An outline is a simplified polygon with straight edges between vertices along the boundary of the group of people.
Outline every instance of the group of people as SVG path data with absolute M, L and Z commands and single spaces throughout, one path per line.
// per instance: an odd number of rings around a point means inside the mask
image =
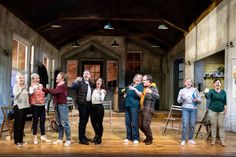
M 40 78 L 38 74 L 34 73 L 31 76 L 31 85 L 28 92 L 25 82 L 25 78 L 23 74 L 19 73 L 16 76 L 16 83 L 13 88 L 14 102 L 13 107 L 14 105 L 14 143 L 19 147 L 20 147 L 27 143 L 23 141 L 24 129 L 25 123 L 25 119 L 29 109 L 31 106 L 33 118 L 33 125 L 32 123 L 34 139 L 33 143 L 38 145 L 37 129 L 38 131 L 38 120 L 40 120 L 41 141 L 49 143 L 50 141 L 45 134 L 45 93 L 49 93 L 53 95 L 53 101 L 55 112 L 56 123 L 58 128 L 58 134 L 59 136 L 57 140 L 52 142 L 55 144 L 63 144 L 63 137 L 65 132 L 66 137 L 66 141 L 64 144 L 65 147 L 71 145 L 71 131 L 68 116 L 69 109 L 67 103 L 67 87 L 65 82 L 66 74 L 61 72 L 56 76 L 56 81 L 57 85 L 54 89 L 50 89 L 43 87 L 44 86 L 38 82 L 40 82 Z M 95 136 L 92 142 L 96 144 L 102 144 L 103 126 L 104 109 L 102 104 L 106 94 L 105 85 L 103 79 L 99 78 L 95 80 L 95 84 L 90 81 L 90 72 L 85 70 L 82 77 L 78 77 L 72 85 L 72 89 L 75 89 L 77 93 L 76 102 L 78 106 L 80 119 L 79 124 L 79 140 L 81 144 L 89 144 L 88 139 L 85 135 L 86 126 L 88 121 L 89 116 L 91 119 L 92 125 L 95 132 Z
M 58 139 L 52 143 L 55 144 L 63 144 L 64 131 L 66 135 L 66 141 L 63 146 L 71 146 L 71 131 L 68 116 L 69 109 L 67 103 L 67 87 L 65 82 L 66 74 L 61 71 L 56 78 L 57 86 L 53 89 L 49 89 L 42 86 L 39 75 L 34 72 L 31 76 L 31 85 L 28 92 L 25 82 L 24 75 L 20 73 L 16 75 L 16 83 L 13 88 L 14 104 L 14 142 L 19 148 L 25 144 L 26 144 L 23 140 L 25 120 L 26 115 L 30 106 L 31 106 L 33 117 L 33 125 L 32 123 L 34 139 L 33 143 L 38 145 L 37 129 L 38 131 L 38 120 L 40 119 L 41 142 L 51 142 L 45 134 L 45 93 L 49 93 L 53 95 L 53 101 L 55 112 L 56 121 L 58 128 Z M 153 144 L 153 137 L 151 127 L 152 118 L 155 108 L 155 102 L 159 97 L 158 90 L 156 84 L 154 83 L 151 75 L 146 75 L 136 74 L 133 79 L 133 83 L 129 85 L 125 92 L 125 115 L 126 137 L 124 141 L 126 144 L 131 140 L 134 144 L 138 144 L 140 140 L 139 129 L 143 132 L 146 138 L 143 142 L 147 145 Z M 85 70 L 82 77 L 77 77 L 70 87 L 76 91 L 76 96 L 75 101 L 78 106 L 79 114 L 79 124 L 78 128 L 79 134 L 79 143 L 87 145 L 91 142 L 98 144 L 102 144 L 104 111 L 103 102 L 106 94 L 105 85 L 103 79 L 101 78 L 96 79 L 94 84 L 90 79 L 90 72 Z M 197 105 L 201 103 L 201 97 L 198 90 L 192 86 L 191 78 L 184 81 L 185 87 L 179 91 L 177 101 L 182 104 L 182 136 L 181 145 L 185 145 L 188 138 L 188 144 L 196 144 L 193 138 L 197 114 Z M 217 128 L 219 128 L 219 132 L 221 143 L 225 147 L 224 120 L 224 116 L 227 110 L 226 103 L 226 92 L 220 88 L 221 86 L 221 81 L 217 78 L 214 82 L 214 89 L 204 91 L 206 98 L 210 99 L 209 109 L 209 115 L 211 123 L 212 146 L 216 143 L 216 136 Z M 95 134 L 93 141 L 86 137 L 86 128 L 89 117 L 90 117 Z
M 179 91 L 179 94 L 177 99 L 178 103 L 182 103 L 182 137 L 181 144 L 183 147 L 186 143 L 187 138 L 188 140 L 188 144 L 196 144 L 196 143 L 193 139 L 194 132 L 195 128 L 197 113 L 197 105 L 202 103 L 201 102 L 201 96 L 196 88 L 192 87 L 192 80 L 190 79 L 186 79 L 184 83 L 185 87 Z M 225 141 L 224 118 L 227 111 L 227 106 L 226 93 L 225 91 L 221 89 L 221 80 L 217 78 L 213 81 L 214 87 L 214 89 L 209 90 L 207 87 L 204 91 L 205 96 L 210 102 L 208 108 L 208 115 L 210 119 L 211 127 L 211 145 L 215 145 L 216 142 L 217 128 L 219 129 L 219 133 L 220 141 L 222 146 L 226 146 Z M 188 134 L 188 139 L 187 136 L 187 132 Z

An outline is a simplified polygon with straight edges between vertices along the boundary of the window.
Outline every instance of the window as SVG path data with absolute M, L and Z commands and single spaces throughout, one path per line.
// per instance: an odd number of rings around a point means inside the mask
M 90 79 L 93 81 L 95 81 L 95 79 L 99 78 L 101 75 L 101 65 L 99 64 L 84 64 L 84 70 L 86 70 L 90 71 L 91 77 Z
M 19 37 L 14 37 L 12 41 L 12 71 L 11 82 L 11 86 L 13 87 L 15 83 L 15 79 L 17 72 L 21 72 L 21 73 L 25 74 L 25 80 L 27 85 L 28 83 L 29 67 L 28 63 L 29 53 L 29 43 L 28 45 L 24 42 L 25 40 Z
M 128 52 L 127 54 L 126 61 L 127 65 L 126 63 L 126 71 L 138 72 L 141 71 L 141 52 Z
M 70 86 L 71 86 L 72 82 L 76 79 L 77 75 L 77 60 L 67 60 L 67 85 Z
M 108 87 L 115 87 L 117 86 L 117 82 L 118 66 L 118 62 L 116 61 L 107 61 L 107 77 Z

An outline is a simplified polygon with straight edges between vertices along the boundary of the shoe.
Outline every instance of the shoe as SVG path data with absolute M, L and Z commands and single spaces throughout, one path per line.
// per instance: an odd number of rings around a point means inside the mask
M 52 143 L 56 145 L 57 144 L 62 145 L 63 144 L 63 140 L 57 139 L 59 140 L 57 140 Z
M 51 143 L 50 142 L 52 141 L 50 140 L 44 135 L 45 136 L 41 136 L 41 142 Z
M 146 138 L 143 142 L 143 143 L 147 142 L 148 138 Z
M 16 143 L 17 148 L 24 146 L 20 143 Z
M 211 145 L 215 145 L 216 141 L 216 139 L 212 139 L 211 144 Z
M 146 140 L 145 145 L 151 145 L 152 143 L 152 139 L 151 139 L 147 141 Z
M 188 139 L 188 144 L 192 144 L 195 145 L 197 143 L 191 139 L 189 141 Z
M 99 136 L 97 135 L 96 134 L 92 141 L 93 142 L 95 143 L 98 139 Z
M 129 141 L 130 140 L 126 139 L 122 141 L 125 143 L 128 143 Z
M 67 140 L 66 141 L 64 145 L 66 147 L 70 146 L 71 145 L 71 141 Z
M 34 139 L 33 143 L 35 144 L 39 144 L 38 143 L 37 135 L 34 135 Z
M 83 140 L 78 143 L 85 145 L 89 145 L 89 142 L 87 140 Z
M 96 146 L 97 145 L 102 143 L 102 142 L 101 138 L 97 137 L 99 138 L 94 142 Z
M 185 141 L 181 141 L 181 145 L 184 146 L 185 145 Z
M 222 146 L 226 146 L 225 141 L 223 140 L 221 140 L 221 144 Z
M 134 140 L 133 143 L 134 144 L 138 144 L 140 142 L 138 140 Z

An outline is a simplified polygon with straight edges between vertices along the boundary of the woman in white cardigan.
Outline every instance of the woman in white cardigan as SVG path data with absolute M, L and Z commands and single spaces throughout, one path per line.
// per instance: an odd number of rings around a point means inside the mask
M 103 103 L 106 93 L 104 82 L 102 78 L 99 78 L 95 80 L 96 87 L 93 91 L 92 96 L 92 104 L 91 121 L 92 125 L 95 132 L 95 136 L 93 140 L 93 142 L 97 145 L 102 143 L 103 127 L 104 110 Z
M 16 83 L 13 88 L 14 102 L 13 107 L 14 105 L 14 119 L 15 117 L 14 124 L 14 143 L 19 147 L 23 146 L 26 143 L 24 142 L 23 141 L 24 129 L 25 123 L 25 119 L 28 111 L 29 105 L 29 96 L 26 85 L 25 84 L 25 78 L 23 74 L 19 73 L 16 76 Z

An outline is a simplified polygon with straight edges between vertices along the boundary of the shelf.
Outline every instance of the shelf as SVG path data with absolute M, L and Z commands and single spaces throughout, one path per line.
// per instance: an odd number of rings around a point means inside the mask
M 224 76 L 218 77 L 208 76 L 207 78 L 205 75 L 204 79 L 211 78 L 212 79 L 219 78 L 224 79 Z

